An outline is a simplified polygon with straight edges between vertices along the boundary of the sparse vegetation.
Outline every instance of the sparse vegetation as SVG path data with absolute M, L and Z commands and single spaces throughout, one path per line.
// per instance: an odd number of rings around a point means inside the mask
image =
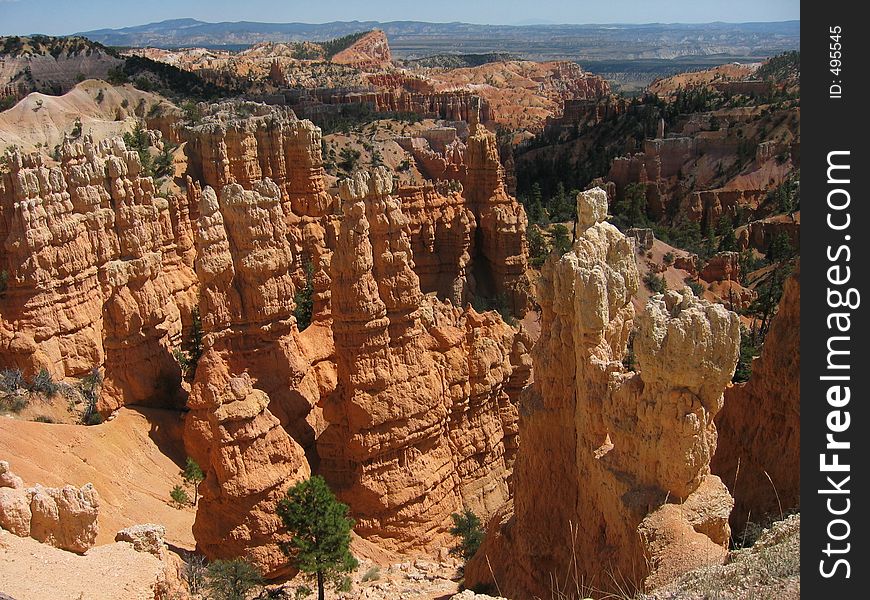
M 199 485 L 205 478 L 205 476 L 199 465 L 191 457 L 187 457 L 185 467 L 182 474 L 184 481 L 189 485 L 193 487 L 194 495 L 193 504 L 196 505 L 198 501 L 198 491 Z
M 643 278 L 643 282 L 649 291 L 653 293 L 662 293 L 667 289 L 664 278 L 655 274 L 654 272 L 650 271 Z
M 78 387 L 80 393 L 85 403 L 85 407 L 81 416 L 81 423 L 85 425 L 97 425 L 102 423 L 102 417 L 96 408 L 97 401 L 102 383 L 103 379 L 98 367 L 94 367 L 88 375 L 79 380 Z
M 537 225 L 531 224 L 527 227 L 526 236 L 529 247 L 529 261 L 530 265 L 536 268 L 542 267 L 550 253 L 551 247 L 549 242 Z
M 472 510 L 465 508 L 462 513 L 456 513 L 450 514 L 454 524 L 449 531 L 457 540 L 457 544 L 449 549 L 449 553 L 466 561 L 470 560 L 476 553 L 484 539 L 485 533 L 479 517 Z
M 505 294 L 499 293 L 493 297 L 489 297 L 474 295 L 470 303 L 476 312 L 481 313 L 493 310 L 498 312 L 504 322 L 512 326 L 516 324 L 516 320 L 510 310 L 508 300 Z
M 20 369 L 15 368 L 13 369 L 5 369 L 0 372 L 0 391 L 7 394 L 13 394 L 22 389 L 26 389 L 26 382 L 23 374 Z
M 251 591 L 262 585 L 262 576 L 252 564 L 241 558 L 230 560 L 217 560 L 210 563 L 206 569 L 205 586 L 211 600 L 247 600 Z
M 559 256 L 563 255 L 571 249 L 570 231 L 563 223 L 558 223 L 552 226 L 551 232 L 552 246 Z
M 60 387 L 53 379 L 47 369 L 42 368 L 34 377 L 29 386 L 29 391 L 33 393 L 39 393 L 49 397 L 51 397 L 58 393 Z
M 360 580 L 363 582 L 376 581 L 380 579 L 381 575 L 380 571 L 380 567 L 374 566 L 367 570 Z
M 199 361 L 203 352 L 203 334 L 202 323 L 198 307 L 194 307 L 191 312 L 191 325 L 188 338 L 183 342 L 181 347 L 174 348 L 172 354 L 178 363 L 181 370 L 182 377 L 188 379 L 192 379 L 194 375 Z
M 313 282 L 313 264 L 309 261 L 305 261 L 304 265 L 305 275 L 305 284 L 297 290 L 294 296 L 294 313 L 299 331 L 304 331 L 311 323 L 313 312 L 313 295 L 314 291 Z
M 207 569 L 207 561 L 203 555 L 190 552 L 184 556 L 184 564 L 180 571 L 180 575 L 182 579 L 186 584 L 190 593 L 195 595 L 200 593 L 205 588 Z
M 177 483 L 170 492 L 170 498 L 176 506 L 178 508 L 189 505 L 191 502 L 188 494 L 184 487 Z

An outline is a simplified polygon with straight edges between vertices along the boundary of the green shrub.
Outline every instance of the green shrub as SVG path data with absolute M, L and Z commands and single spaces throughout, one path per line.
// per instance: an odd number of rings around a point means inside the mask
M 36 422 L 52 424 L 56 423 L 56 422 L 51 416 L 45 415 L 39 415 L 32 419 Z
M 293 539 L 281 549 L 293 557 L 298 569 L 316 579 L 319 600 L 324 600 L 324 585 L 328 580 L 338 592 L 349 588 L 350 579 L 344 575 L 357 569 L 358 562 L 350 552 L 351 531 L 355 521 L 347 517 L 348 506 L 338 501 L 322 477 L 316 475 L 291 487 L 278 505 L 277 513 Z
M 557 223 L 551 228 L 552 243 L 553 249 L 561 256 L 568 252 L 571 248 L 570 230 L 566 226 L 561 223 Z
M 461 558 L 466 561 L 470 560 L 476 553 L 484 539 L 485 533 L 480 520 L 474 512 L 469 509 L 465 509 L 462 513 L 456 513 L 450 514 L 454 524 L 449 531 L 454 537 L 458 538 L 458 543 L 449 550 L 450 554 Z
M 694 295 L 700 297 L 704 293 L 705 287 L 701 283 L 690 278 L 686 278 L 684 281 L 686 284 L 692 291 Z
M 194 488 L 194 497 L 193 504 L 196 505 L 198 501 L 198 486 L 205 478 L 204 474 L 197 462 L 190 457 L 187 456 L 185 468 L 182 474 L 184 480 Z
M 88 425 L 96 425 L 103 422 L 102 417 L 97 410 L 96 406 L 103 379 L 98 367 L 94 367 L 88 375 L 80 379 L 78 383 L 78 389 L 85 401 L 85 407 L 81 417 L 81 424 Z
M 380 571 L 380 567 L 376 566 L 373 566 L 365 572 L 361 579 L 362 582 L 375 581 L 379 580 L 381 576 Z
M 190 504 L 190 498 L 186 490 L 180 485 L 175 485 L 170 492 L 170 496 L 172 500 L 178 507 L 188 505 Z
M 666 289 L 666 284 L 664 278 L 657 275 L 650 271 L 644 276 L 643 281 L 648 290 L 654 293 L 663 293 Z
M 20 369 L 5 369 L 0 372 L 0 391 L 11 394 L 11 393 L 15 393 L 20 389 L 26 389 L 27 385 L 23 374 Z
M 313 265 L 310 261 L 306 261 L 304 265 L 305 275 L 305 285 L 298 289 L 294 295 L 294 315 L 296 318 L 299 331 L 303 331 L 310 325 L 313 314 L 313 295 L 314 291 L 313 282 Z

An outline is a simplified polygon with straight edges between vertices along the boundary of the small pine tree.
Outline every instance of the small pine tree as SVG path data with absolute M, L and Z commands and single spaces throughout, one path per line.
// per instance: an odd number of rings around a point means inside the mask
M 476 553 L 483 541 L 485 534 L 480 519 L 474 512 L 469 509 L 465 509 L 462 513 L 452 513 L 451 517 L 454 523 L 453 527 L 449 530 L 451 534 L 459 539 L 458 544 L 450 549 L 449 553 L 454 556 L 460 557 L 466 561 L 470 560 Z
M 198 486 L 205 478 L 204 473 L 196 462 L 192 458 L 187 457 L 185 468 L 183 472 L 183 479 L 194 488 L 194 497 L 193 504 L 196 505 L 198 500 Z
M 571 249 L 570 231 L 565 225 L 558 223 L 552 227 L 551 234 L 552 232 L 552 240 L 553 248 L 558 252 L 559 256 L 563 255 Z
M 305 285 L 298 290 L 294 296 L 294 304 L 295 302 L 294 314 L 296 318 L 299 331 L 305 330 L 311 323 L 313 311 L 313 295 L 314 291 L 313 282 L 313 266 L 310 261 L 306 261 L 304 265 L 305 273 Z
M 526 235 L 529 248 L 530 263 L 533 267 L 540 268 L 544 263 L 550 251 L 550 247 L 549 243 L 542 233 L 539 227 L 535 225 L 530 225 L 527 229 Z
M 347 584 L 345 574 L 357 569 L 358 563 L 349 550 L 353 520 L 347 517 L 348 507 L 337 500 L 322 477 L 313 475 L 310 479 L 300 482 L 288 490 L 285 497 L 279 503 L 277 512 L 293 539 L 282 548 L 287 554 L 293 556 L 299 570 L 316 578 L 319 600 L 325 600 L 325 581 L 330 580 L 338 590 Z
M 169 494 L 171 498 L 179 507 L 190 504 L 190 499 L 188 494 L 186 490 L 180 485 L 175 485 Z
M 250 591 L 256 587 L 262 584 L 262 577 L 255 567 L 244 559 L 239 558 L 231 560 L 216 560 L 207 566 L 206 585 L 209 592 L 209 597 L 213 600 L 246 600 Z

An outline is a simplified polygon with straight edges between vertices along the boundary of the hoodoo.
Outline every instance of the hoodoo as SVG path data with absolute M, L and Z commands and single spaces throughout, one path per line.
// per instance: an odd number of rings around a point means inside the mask
M 710 474 L 709 462 L 716 445 L 715 417 L 737 361 L 739 331 L 737 315 L 697 297 L 688 289 L 654 296 L 636 319 L 631 299 L 639 284 L 632 242 L 606 221 L 607 202 L 604 190 L 594 189 L 577 195 L 577 238 L 572 250 L 560 258 L 552 257 L 543 268 L 538 296 L 542 311 L 541 338 L 533 349 L 534 381 L 520 400 L 520 444 L 514 471 L 514 497 L 490 523 L 485 542 L 466 569 L 466 584 L 494 584 L 510 598 L 522 599 L 549 595 L 548 582 L 573 576 L 604 590 L 619 585 L 655 587 L 694 567 L 723 561 L 729 537 L 728 515 L 734 503 L 720 479 Z M 631 338 L 639 370 L 627 370 L 623 365 Z

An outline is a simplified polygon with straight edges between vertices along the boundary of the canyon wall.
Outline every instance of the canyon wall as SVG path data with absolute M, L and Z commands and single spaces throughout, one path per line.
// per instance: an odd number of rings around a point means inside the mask
M 360 172 L 340 186 L 344 212 L 338 244 L 332 263 L 333 328 L 338 366 L 338 387 L 323 407 L 329 426 L 317 441 L 322 472 L 342 500 L 350 505 L 358 534 L 392 549 L 434 548 L 446 542 L 450 514 L 465 506 L 487 516 L 509 498 L 510 467 L 517 444 L 515 395 L 529 376 L 528 336 L 504 324 L 495 313 L 477 314 L 471 308 L 463 311 L 421 293 L 408 231 L 409 221 L 392 192 L 392 178 L 383 167 L 368 172 Z
M 721 562 L 726 557 L 729 535 L 728 518 L 733 502 L 721 480 L 710 473 L 709 462 L 716 448 L 716 430 L 713 419 L 722 406 L 722 395 L 737 362 L 739 331 L 737 315 L 693 296 L 690 289 L 652 297 L 643 312 L 635 318 L 631 299 L 639 284 L 632 243 L 604 220 L 607 210 L 606 192 L 596 189 L 578 195 L 577 239 L 571 251 L 546 263 L 538 287 L 542 313 L 541 336 L 533 350 L 535 379 L 520 401 L 520 445 L 514 468 L 514 498 L 490 522 L 485 543 L 465 569 L 466 585 L 497 584 L 502 594 L 518 600 L 551 595 L 553 581 L 579 580 L 605 591 L 657 586 L 696 566 Z M 623 367 L 632 330 L 638 372 Z
M 711 466 L 713 470 L 728 486 L 735 499 L 735 508 L 731 515 L 731 523 L 738 538 L 750 520 L 757 523 L 800 507 L 800 264 L 786 281 L 777 313 L 772 322 L 760 357 L 753 360 L 751 377 L 746 383 L 734 385 L 726 390 L 724 407 L 715 421 L 719 432 L 719 444 Z
M 525 234 L 528 222 L 523 206 L 506 192 L 504 180 L 504 170 L 500 163 L 496 136 L 472 120 L 470 134 L 467 141 L 467 178 L 463 194 L 477 220 L 476 239 L 478 257 L 474 265 L 474 274 L 480 295 L 502 295 L 513 313 L 521 316 L 529 305 L 528 256 L 528 246 Z
M 60 166 L 46 166 L 38 155 L 9 155 L 10 170 L 0 182 L 0 229 L 2 270 L 8 274 L 7 288 L 0 298 L 0 354 L 5 367 L 18 367 L 30 376 L 45 367 L 54 378 L 87 376 L 94 368 L 105 367 L 105 380 L 98 409 L 105 414 L 121 404 L 178 405 L 174 394 L 181 375 L 171 350 L 180 343 L 183 324 L 188 325 L 197 290 L 190 251 L 191 235 L 185 202 L 158 196 L 151 178 L 143 176 L 138 153 L 127 150 L 119 138 L 94 144 L 87 138 L 80 143 L 63 143 Z

